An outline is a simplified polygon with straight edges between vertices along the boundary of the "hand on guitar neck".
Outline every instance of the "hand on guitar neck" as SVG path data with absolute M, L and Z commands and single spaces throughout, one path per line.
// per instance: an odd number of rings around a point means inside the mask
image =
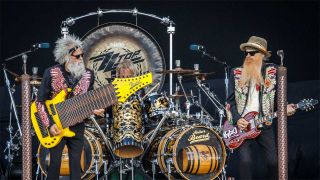
M 237 125 L 240 130 L 247 130 L 247 128 L 249 124 L 249 123 L 245 118 L 241 118 L 237 121 Z M 295 104 L 288 104 L 287 107 L 287 115 L 290 116 L 294 115 L 296 111 L 297 106 L 296 108 Z
M 56 124 L 54 124 L 50 127 L 50 131 L 51 135 L 55 136 L 60 134 L 62 132 L 58 127 Z M 94 109 L 93 114 L 103 117 L 104 115 L 105 110 L 103 109 L 97 109 L 99 110 L 95 110 Z

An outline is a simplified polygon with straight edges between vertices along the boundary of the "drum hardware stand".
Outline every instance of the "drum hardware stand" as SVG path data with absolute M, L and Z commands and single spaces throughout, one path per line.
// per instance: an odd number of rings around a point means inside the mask
M 173 24 L 171 21 L 169 27 L 167 27 L 167 31 L 169 35 L 169 48 L 170 46 L 169 51 L 170 51 L 169 54 L 169 70 L 172 70 L 173 59 L 172 55 L 173 57 L 173 35 L 175 32 L 175 27 L 171 25 Z M 172 79 L 172 76 L 174 74 L 170 73 L 169 75 L 169 95 L 172 95 L 173 77 Z
M 99 158 L 99 154 L 95 153 L 94 158 L 95 170 L 96 180 L 99 180 L 99 173 L 98 164 L 98 160 L 97 159 Z
M 3 71 L 5 79 L 6 84 L 8 91 L 11 103 L 10 106 L 9 124 L 7 128 L 7 130 L 9 133 L 9 138 L 10 138 L 6 143 L 6 147 L 3 152 L 5 152 L 8 150 L 7 154 L 4 158 L 9 161 L 7 162 L 10 164 L 11 164 L 15 155 L 15 152 L 20 149 L 21 141 L 22 134 L 20 125 L 20 121 L 18 117 L 15 101 L 13 97 L 13 95 L 15 91 L 15 85 L 11 86 L 7 73 L 8 72 L 18 78 L 18 75 L 6 69 L 5 64 L 3 64 Z M 13 132 L 12 119 L 12 111 L 16 120 L 17 128 L 18 128 L 16 132 L 15 133 Z M 17 137 L 18 142 L 15 145 L 14 141 Z
M 148 150 L 151 144 L 151 143 L 154 139 L 157 133 L 164 122 L 167 119 L 168 115 L 168 111 L 165 111 L 162 118 L 157 126 L 154 131 L 150 138 L 149 140 L 148 138 L 147 144 L 143 153 L 140 157 L 139 160 L 141 162 L 145 154 Z
M 194 104 L 195 105 L 200 108 L 202 112 L 204 112 L 208 117 L 209 115 L 209 117 L 213 122 L 214 120 L 214 119 L 206 109 L 197 101 L 195 101 Z M 208 128 L 212 128 L 212 123 L 208 123 L 210 127 Z M 203 113 L 200 115 L 201 119 L 203 119 Z
M 156 165 L 157 161 L 158 160 L 154 159 L 151 161 L 152 165 L 152 179 L 155 180 L 156 168 L 155 163 Z
M 130 161 L 131 163 L 131 174 L 132 180 L 134 180 L 134 166 L 133 159 L 132 157 Z
M 5 78 L 6 85 L 8 89 L 9 94 L 11 102 L 11 104 L 14 114 L 17 124 L 18 130 L 20 137 L 22 137 L 22 133 L 18 116 L 15 102 L 13 96 L 14 90 L 15 92 L 14 85 L 13 85 L 12 89 L 10 83 L 10 82 L 7 75 L 7 70 L 5 66 L 5 64 L 3 64 L 3 70 Z
M 220 119 L 219 122 L 219 131 L 222 131 L 222 123 L 223 119 L 225 116 L 224 112 L 225 108 L 219 101 L 219 100 L 214 93 L 210 91 L 210 89 L 203 84 L 199 78 L 196 78 L 197 84 L 202 91 L 206 94 L 209 99 L 214 105 L 218 110 Z
M 103 179 L 108 180 L 108 172 L 107 168 L 108 162 L 107 160 L 103 160 L 104 170 L 104 176 L 105 178 Z
M 123 162 L 121 156 L 120 159 L 120 165 L 119 163 L 120 167 L 120 171 L 119 172 L 120 176 L 120 180 L 124 179 L 122 177 L 123 172 L 124 173 L 122 168 L 122 164 Z
M 186 99 L 186 104 L 187 118 L 191 117 L 190 116 L 190 106 L 191 104 L 187 96 L 184 88 L 182 84 L 182 76 L 178 74 L 178 81 L 180 85 L 184 95 Z
M 166 160 L 168 172 L 168 180 L 172 179 L 171 178 L 170 175 L 171 177 L 171 163 L 173 162 L 172 159 L 173 158 L 170 158 Z
M 103 139 L 105 143 L 107 148 L 108 148 L 109 152 L 111 152 L 112 159 L 115 160 L 115 157 L 112 150 L 112 145 L 109 140 L 108 140 L 100 127 L 96 121 L 95 117 L 93 116 L 95 115 L 93 115 L 89 117 L 92 121 L 99 132 L 99 133 Z

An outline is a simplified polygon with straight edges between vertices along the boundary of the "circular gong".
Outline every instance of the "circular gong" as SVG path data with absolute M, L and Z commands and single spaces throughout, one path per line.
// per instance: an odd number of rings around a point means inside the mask
M 86 67 L 92 70 L 95 76 L 94 87 L 95 88 L 111 83 L 113 78 L 115 78 L 117 65 L 125 59 L 131 60 L 135 66 L 137 71 L 137 75 L 141 75 L 147 72 L 153 72 L 153 84 L 147 88 L 152 88 L 155 84 L 160 83 L 157 90 L 161 88 L 165 79 L 164 75 L 154 72 L 165 69 L 164 57 L 161 48 L 152 36 L 142 28 L 132 24 L 126 23 L 108 23 L 96 27 L 85 34 L 82 39 L 84 43 L 84 53 L 85 51 L 84 60 Z

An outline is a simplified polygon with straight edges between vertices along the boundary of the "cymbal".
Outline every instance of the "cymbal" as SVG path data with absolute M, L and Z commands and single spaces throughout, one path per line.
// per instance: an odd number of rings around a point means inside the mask
M 37 80 L 31 80 L 30 83 L 30 85 L 39 86 L 41 85 L 41 81 Z
M 30 81 L 40 81 L 41 84 L 42 77 L 36 76 L 30 76 Z M 21 82 L 21 76 L 19 76 L 15 78 L 16 83 L 17 82 Z
M 187 76 L 191 77 L 192 76 L 197 77 L 201 76 L 202 78 L 202 76 L 206 77 L 206 76 L 214 74 L 215 72 L 204 73 L 196 72 L 195 73 L 189 74 L 183 74 L 183 76 Z
M 181 75 L 185 78 L 196 78 L 201 80 L 202 81 L 206 80 L 207 76 L 214 74 L 214 72 L 205 73 L 195 72 L 197 73 L 187 74 L 186 74 Z
M 186 69 L 178 68 L 174 68 L 176 69 L 168 70 L 156 71 L 156 73 L 168 74 L 172 73 L 173 74 L 187 74 L 194 73 L 197 71 L 190 69 Z
M 183 97 L 185 97 L 184 94 L 174 94 L 167 96 L 170 98 L 177 99 Z M 189 94 L 187 94 L 188 99 L 190 97 L 194 97 L 194 98 L 197 96 L 192 96 Z

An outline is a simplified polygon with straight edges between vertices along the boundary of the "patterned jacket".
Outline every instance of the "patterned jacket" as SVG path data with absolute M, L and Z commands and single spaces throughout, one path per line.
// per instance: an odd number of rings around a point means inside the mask
M 54 123 L 52 119 L 48 116 L 48 112 L 44 103 L 45 101 L 53 98 L 61 91 L 68 88 L 72 88 L 71 96 L 75 96 L 86 92 L 91 89 L 92 89 L 94 80 L 93 79 L 93 73 L 88 69 L 85 74 L 78 80 L 72 78 L 71 74 L 66 71 L 63 65 L 57 65 L 52 67 L 45 70 L 40 88 L 39 89 L 36 101 L 37 110 L 44 125 L 46 128 Z
M 228 104 L 227 111 L 227 117 L 230 123 L 236 124 L 239 119 L 245 115 L 244 113 L 245 107 L 247 103 L 249 88 L 249 86 L 241 87 L 239 86 L 239 82 L 242 72 L 242 67 L 238 67 L 233 69 L 232 68 L 229 86 L 229 95 L 227 99 Z M 264 64 L 262 70 L 262 74 L 264 79 L 264 83 L 258 87 L 256 87 L 260 89 L 259 94 L 260 109 L 259 116 L 267 115 L 274 112 L 275 98 L 277 86 L 277 66 L 273 64 Z M 270 119 L 270 125 L 272 122 Z

